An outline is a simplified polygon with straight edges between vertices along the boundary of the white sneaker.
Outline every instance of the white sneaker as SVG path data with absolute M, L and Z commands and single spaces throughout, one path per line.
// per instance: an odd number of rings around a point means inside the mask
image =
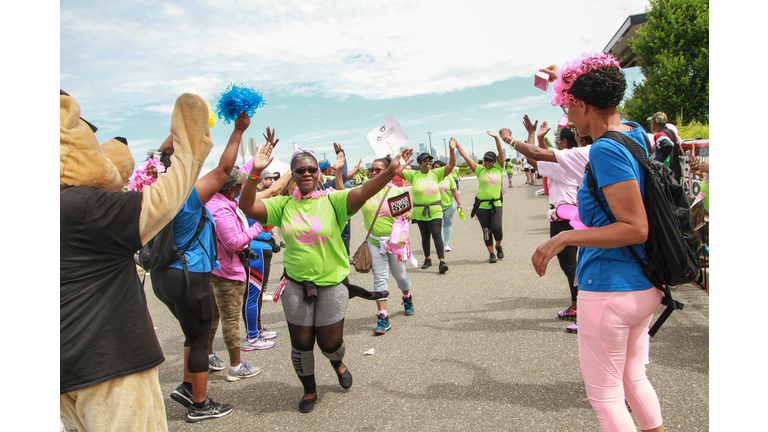
M 444 247 L 444 251 L 451 251 L 451 247 L 449 245 L 445 245 Z
M 250 341 L 247 337 L 243 345 L 243 350 L 245 351 L 267 349 L 273 347 L 276 342 L 268 341 L 260 337 L 258 337 Z

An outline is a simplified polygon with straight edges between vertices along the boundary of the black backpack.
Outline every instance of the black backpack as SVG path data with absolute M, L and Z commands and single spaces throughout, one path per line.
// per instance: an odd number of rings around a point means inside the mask
M 201 211 L 201 217 L 195 233 L 180 253 L 174 242 L 174 237 L 173 220 L 164 227 L 138 251 L 138 264 L 146 270 L 159 270 L 167 267 L 177 261 L 181 261 L 184 268 L 186 269 L 186 260 L 185 253 L 190 246 L 199 236 L 208 220 L 204 207 Z
M 665 293 L 662 304 L 668 306 L 651 328 L 648 333 L 653 337 L 674 309 L 683 309 L 684 304 L 672 298 L 669 286 L 688 283 L 697 278 L 700 271 L 700 264 L 698 253 L 701 245 L 693 224 L 689 200 L 682 186 L 676 181 L 672 170 L 661 163 L 647 157 L 640 144 L 620 132 L 608 131 L 600 137 L 613 140 L 623 145 L 640 163 L 646 171 L 644 187 L 644 204 L 648 220 L 649 233 L 645 246 L 648 264 L 642 260 L 632 246 L 626 246 L 643 269 L 644 274 L 654 286 Z M 601 201 L 597 199 L 596 191 L 598 187 L 588 164 L 586 168 L 589 193 L 597 200 L 604 212 L 608 214 Z M 648 146 L 648 137 L 643 134 Z

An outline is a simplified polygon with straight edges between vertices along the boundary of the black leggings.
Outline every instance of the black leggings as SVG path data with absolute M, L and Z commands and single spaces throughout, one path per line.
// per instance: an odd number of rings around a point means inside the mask
M 578 248 L 575 246 L 567 246 L 557 255 L 560 267 L 567 277 L 571 294 L 571 301 L 576 303 L 577 299 L 578 288 L 575 284 L 575 279 L 576 273 Z M 574 229 L 567 220 L 559 221 L 550 222 L 550 237 L 553 237 L 561 232 Z
M 425 257 L 429 257 L 431 252 L 430 247 L 430 234 L 434 242 L 437 254 L 439 259 L 444 259 L 444 245 L 442 237 L 442 218 L 438 219 L 433 219 L 429 221 L 416 220 L 421 236 L 421 242 Z
M 187 287 L 184 270 L 169 267 L 161 270 L 151 270 L 150 276 L 154 292 L 157 298 L 163 302 L 179 322 L 185 336 L 184 347 L 190 348 L 187 364 L 187 368 L 190 373 L 200 373 L 208 371 L 208 344 L 213 318 L 213 295 L 210 283 L 210 273 L 203 273 L 189 272 L 190 278 L 190 292 L 187 297 Z
M 500 242 L 503 238 L 502 225 L 502 207 L 496 207 L 494 214 L 491 209 L 483 209 L 481 208 L 477 210 L 476 216 L 482 228 L 484 242 L 486 246 L 492 246 L 494 243 L 494 238 L 496 242 Z

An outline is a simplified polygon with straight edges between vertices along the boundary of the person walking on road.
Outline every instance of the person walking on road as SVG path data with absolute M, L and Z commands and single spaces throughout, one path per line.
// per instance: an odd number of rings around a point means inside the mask
M 482 165 L 477 165 L 457 143 L 458 150 L 464 159 L 468 162 L 470 170 L 475 173 L 479 183 L 479 189 L 472 208 L 471 217 L 477 217 L 482 229 L 484 242 L 489 254 L 489 263 L 495 263 L 504 257 L 504 253 L 501 244 L 503 236 L 502 221 L 502 210 L 501 187 L 504 171 L 503 167 L 504 161 L 502 145 L 497 133 L 488 129 L 487 134 L 495 139 L 498 154 L 488 150 L 484 155 Z M 494 240 L 495 242 L 495 254 L 494 251 Z

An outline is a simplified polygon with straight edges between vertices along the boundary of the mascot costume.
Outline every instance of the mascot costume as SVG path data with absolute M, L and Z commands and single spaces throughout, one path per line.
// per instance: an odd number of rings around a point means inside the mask
M 136 252 L 174 218 L 192 190 L 213 144 L 210 138 L 208 105 L 198 96 L 184 93 L 176 100 L 170 127 L 174 150 L 171 168 L 152 185 L 135 192 L 122 191 L 135 166 L 134 161 L 124 139 L 114 138 L 100 145 L 94 133 L 95 128 L 80 117 L 80 108 L 76 100 L 62 91 L 60 98 L 60 411 L 82 431 L 167 431 L 166 413 L 158 379 L 158 366 L 164 359 L 147 306 L 144 290 L 137 273 L 134 258 Z

